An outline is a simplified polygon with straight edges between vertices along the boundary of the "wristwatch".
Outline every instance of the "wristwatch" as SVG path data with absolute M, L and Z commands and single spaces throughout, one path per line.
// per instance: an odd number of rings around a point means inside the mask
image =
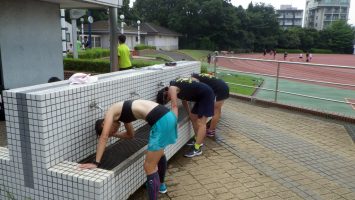
M 93 160 L 93 162 L 92 163 L 96 165 L 97 167 L 102 163 L 95 161 L 97 160 Z

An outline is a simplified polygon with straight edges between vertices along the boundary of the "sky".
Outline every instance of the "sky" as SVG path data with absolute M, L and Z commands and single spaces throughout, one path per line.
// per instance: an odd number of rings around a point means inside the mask
M 272 5 L 275 9 L 279 9 L 281 4 L 284 5 L 293 5 L 291 6 L 296 7 L 299 9 L 305 10 L 306 0 L 253 0 L 231 0 L 231 1 L 234 6 L 239 6 L 240 4 L 243 8 L 247 8 L 247 7 L 251 1 L 254 3 L 258 3 L 261 2 L 263 3 Z M 354 25 L 355 27 L 355 0 L 351 0 L 349 16 L 349 20 L 348 23 Z M 130 0 L 131 5 L 133 5 L 134 0 Z

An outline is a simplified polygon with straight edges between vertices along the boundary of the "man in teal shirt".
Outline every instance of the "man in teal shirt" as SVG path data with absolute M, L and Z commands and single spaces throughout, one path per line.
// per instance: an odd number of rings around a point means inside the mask
M 125 44 L 126 38 L 126 36 L 124 35 L 120 35 L 118 39 L 119 39 L 119 45 L 117 49 L 118 53 L 118 55 L 119 67 L 120 71 L 130 69 L 132 69 L 132 65 L 130 59 L 130 52 L 129 47 Z

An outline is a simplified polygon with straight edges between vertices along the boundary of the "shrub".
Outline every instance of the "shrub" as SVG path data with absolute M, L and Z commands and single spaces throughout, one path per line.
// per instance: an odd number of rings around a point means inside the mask
M 200 69 L 201 73 L 208 73 L 208 65 L 209 67 L 208 63 L 202 62 L 201 65 L 201 71 Z
M 160 61 L 148 60 L 150 61 L 146 60 L 139 60 L 137 59 L 136 61 L 136 59 L 132 61 L 132 66 L 138 68 L 149 66 L 157 64 L 161 64 L 164 63 Z
M 106 60 L 97 60 L 79 59 L 65 58 L 64 61 L 64 70 L 69 71 L 85 72 L 100 73 L 106 73 L 110 72 L 110 61 Z M 162 64 L 162 62 L 156 61 L 137 60 L 133 60 L 132 62 L 132 66 L 138 68 L 149 66 L 157 64 Z
M 107 60 L 97 60 L 79 59 L 65 58 L 64 61 L 64 70 L 75 71 L 87 72 L 106 73 L 110 71 L 110 62 Z
M 328 54 L 332 54 L 333 53 L 332 50 L 327 49 L 323 49 L 311 48 L 310 52 L 313 53 Z
M 232 50 L 235 51 L 233 52 L 237 54 L 246 53 L 252 53 L 252 50 L 250 49 L 244 49 L 238 48 L 240 49 L 236 49 Z
M 97 48 L 91 48 L 93 49 L 80 50 L 78 53 L 78 57 L 81 59 L 95 59 L 99 58 L 108 57 L 110 56 L 110 51 L 109 49 Z M 67 58 L 73 58 L 73 55 L 68 53 Z
M 155 50 L 157 48 L 154 46 L 152 46 L 141 44 L 134 47 L 135 50 L 138 50 L 151 49 Z
M 109 57 L 110 55 L 110 51 L 109 49 L 97 48 L 91 48 L 93 49 L 88 49 L 84 51 L 81 51 L 79 54 L 79 58 L 86 59 L 93 59 L 105 57 Z
M 303 53 L 303 51 L 299 49 L 276 49 L 277 53 L 284 53 L 286 51 L 288 53 Z

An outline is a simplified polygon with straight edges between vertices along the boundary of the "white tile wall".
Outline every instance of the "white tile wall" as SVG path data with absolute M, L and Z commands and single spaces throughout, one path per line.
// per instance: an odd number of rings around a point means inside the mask
M 125 199 L 143 184 L 146 178 L 143 168 L 144 154 L 139 152 L 131 156 L 132 162 L 125 168 L 110 170 L 97 169 L 93 170 L 78 170 L 77 165 L 78 161 L 96 152 L 97 141 L 94 132 L 94 123 L 98 118 L 102 118 L 104 113 L 97 109 L 90 109 L 89 104 L 95 101 L 104 109 L 115 102 L 131 99 L 142 99 L 155 100 L 157 92 L 162 87 L 158 86 L 161 81 L 166 86 L 173 78 L 187 76 L 194 72 L 200 72 L 200 62 L 192 62 L 182 61 L 175 67 L 166 67 L 162 70 L 150 68 L 97 75 L 99 79 L 97 83 L 81 85 L 69 85 L 69 81 L 64 81 L 4 91 L 4 96 L 8 144 L 7 148 L 0 148 L 0 199 L 5 199 L 12 195 L 16 199 L 93 199 Z M 178 142 L 168 147 L 166 153 L 168 159 L 172 157 L 188 140 L 192 135 L 191 125 L 185 119 L 184 124 L 180 124 Z M 133 123 L 136 129 L 146 124 L 141 119 Z M 116 141 L 111 139 L 110 144 Z M 163 66 L 154 66 L 158 68 Z

